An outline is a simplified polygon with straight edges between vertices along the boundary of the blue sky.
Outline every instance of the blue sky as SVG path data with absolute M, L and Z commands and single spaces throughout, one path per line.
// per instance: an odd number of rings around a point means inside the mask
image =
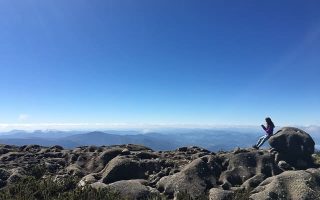
M 315 0 L 305 1 L 213 1 L 209 0 L 193 1 L 108 0 L 104 1 L 92 0 L 26 0 L 22 1 L 4 0 L 0 2 L 0 124 L 39 124 L 43 123 L 78 124 L 88 123 L 117 124 L 210 124 L 254 125 L 263 123 L 265 116 L 271 116 L 278 125 L 296 124 L 301 125 L 320 125 L 320 14 L 319 10 L 320 2 Z

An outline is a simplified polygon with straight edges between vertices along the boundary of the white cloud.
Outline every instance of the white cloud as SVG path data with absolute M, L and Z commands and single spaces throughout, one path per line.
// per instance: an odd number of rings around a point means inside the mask
M 19 120 L 22 121 L 28 120 L 30 117 L 28 114 L 20 114 L 18 117 Z
M 143 128 L 142 133 L 146 133 L 144 134 L 149 133 L 153 131 L 150 129 L 144 129 Z
M 9 131 L 14 129 L 25 130 L 45 130 L 49 129 L 64 130 L 98 130 L 115 129 L 124 130 L 133 129 L 142 131 L 144 133 L 165 129 L 211 129 L 232 130 L 236 130 L 240 132 L 249 132 L 261 130 L 259 126 L 255 126 L 247 125 L 249 126 L 241 125 L 225 125 L 205 124 L 201 124 L 167 123 L 156 123 L 152 124 L 144 123 L 105 123 L 100 123 L 0 123 L 0 131 Z M 308 132 L 313 133 L 313 132 L 320 133 L 320 126 L 297 126 Z M 27 116 L 21 116 L 21 119 L 26 120 L 31 117 Z
M 67 130 L 94 130 L 117 129 L 135 129 L 140 130 L 144 133 L 146 133 L 161 129 L 183 128 L 188 129 L 193 128 L 191 129 L 197 128 L 201 129 L 202 128 L 216 128 L 225 129 L 237 127 L 243 129 L 252 127 L 250 126 L 242 126 L 220 125 L 202 124 L 168 123 L 155 123 L 151 124 L 147 123 L 0 123 L 0 131 L 7 131 L 15 129 L 30 130 L 44 130 L 48 129 Z M 20 115 L 19 118 L 21 120 L 26 120 L 31 117 L 27 115 Z
M 8 131 L 16 129 L 23 130 L 31 130 L 29 131 L 38 130 L 56 129 L 59 130 L 99 130 L 108 128 L 115 129 L 119 129 L 123 128 L 124 129 L 128 127 L 127 124 L 123 123 L 0 123 L 0 131 Z M 23 116 L 19 115 L 19 120 L 26 120 L 30 117 L 27 115 L 28 116 Z
M 320 134 L 320 126 L 310 126 L 302 128 L 308 133 L 313 134 Z

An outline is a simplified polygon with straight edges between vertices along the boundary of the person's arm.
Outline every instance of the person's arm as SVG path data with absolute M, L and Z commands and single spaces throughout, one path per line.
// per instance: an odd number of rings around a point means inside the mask
M 267 128 L 263 125 L 260 126 L 266 131 Z
M 268 135 L 272 135 L 273 133 L 273 127 L 272 126 L 268 126 L 265 130 Z

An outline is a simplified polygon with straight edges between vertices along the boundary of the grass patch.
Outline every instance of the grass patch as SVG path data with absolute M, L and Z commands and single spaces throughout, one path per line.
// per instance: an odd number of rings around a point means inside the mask
M 121 200 L 122 198 L 115 192 L 108 189 L 99 189 L 99 190 L 89 187 L 81 188 L 77 187 L 78 179 L 70 177 L 65 179 L 62 181 L 55 181 L 51 178 L 43 179 L 37 179 L 33 176 L 29 176 L 21 180 L 17 183 L 13 185 L 10 185 L 0 190 L 0 199 L 13 200 L 90 200 Z

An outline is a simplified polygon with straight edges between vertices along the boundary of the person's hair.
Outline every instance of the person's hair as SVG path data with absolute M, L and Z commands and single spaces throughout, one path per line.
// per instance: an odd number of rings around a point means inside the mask
M 275 126 L 270 117 L 268 117 L 264 120 L 266 121 L 268 126 L 270 126 L 274 128 Z

